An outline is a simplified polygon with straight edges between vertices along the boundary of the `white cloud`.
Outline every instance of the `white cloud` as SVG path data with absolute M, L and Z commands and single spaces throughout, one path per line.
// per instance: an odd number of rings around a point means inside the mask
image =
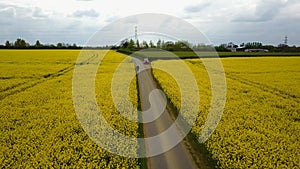
M 202 3 L 198 3 L 197 5 L 191 5 L 184 8 L 185 12 L 190 13 L 196 13 L 201 11 L 211 5 L 211 2 L 200 2 Z
M 0 21 L 1 25 L 0 36 L 0 42 L 3 43 L 7 40 L 13 41 L 17 38 L 24 38 L 27 42 L 34 43 L 37 39 L 44 43 L 53 43 L 62 42 L 71 43 L 84 44 L 87 38 L 93 34 L 97 29 L 98 23 L 91 26 L 92 24 L 84 20 L 79 20 L 66 17 L 60 17 L 65 14 L 57 13 L 50 13 L 43 10 L 37 7 L 28 7 L 26 8 L 17 6 L 9 5 L 0 5 L 0 10 Z M 88 23 L 86 25 L 82 23 Z
M 72 16 L 81 18 L 82 17 L 97 17 L 99 16 L 99 12 L 98 14 L 95 10 L 91 9 L 89 10 L 78 10 L 73 13 Z
M 246 5 L 244 10 L 237 14 L 237 15 L 234 19 L 233 17 L 233 21 L 242 22 L 263 22 L 267 21 L 272 20 L 280 13 L 281 9 L 285 7 L 286 3 L 280 0 L 265 0 L 261 1 L 258 1 L 254 9 L 252 8 L 248 8 L 248 10 Z
M 290 43 L 300 45 L 300 31 L 299 27 L 300 19 L 300 15 L 299 11 L 300 5 L 300 0 L 254 0 L 250 1 L 234 0 L 229 0 L 225 1 L 221 0 L 210 1 L 206 0 L 164 1 L 155 0 L 142 2 L 137 0 L 127 1 L 119 1 L 115 0 L 107 1 L 85 0 L 66 0 L 62 1 L 54 0 L 50 1 L 30 0 L 1 0 L 0 5 L 0 21 L 1 25 L 0 36 L 0 43 L 4 43 L 7 40 L 14 40 L 19 37 L 34 41 L 41 38 L 43 42 L 55 42 L 62 41 L 83 44 L 92 34 L 106 25 L 121 18 L 135 14 L 145 13 L 161 13 L 179 17 L 191 23 L 203 32 L 216 44 L 225 43 L 229 41 L 235 41 L 239 42 L 252 40 L 275 44 L 281 43 L 283 36 L 287 35 L 291 37 Z
M 34 8 L 32 16 L 35 18 L 46 18 L 49 16 L 45 13 L 44 12 L 41 8 L 35 7 L 35 10 Z
M 0 9 L 0 16 L 3 17 L 12 17 L 16 16 L 16 11 L 14 7 L 6 7 L 2 9 Z

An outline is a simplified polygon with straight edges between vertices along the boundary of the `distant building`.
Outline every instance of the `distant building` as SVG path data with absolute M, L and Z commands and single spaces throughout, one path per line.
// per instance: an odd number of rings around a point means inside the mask
M 164 43 L 166 44 L 164 45 L 169 46 L 173 46 L 175 43 L 172 41 L 168 41 Z
M 237 52 L 238 45 L 236 45 L 232 42 L 229 42 L 226 47 L 226 49 L 230 50 L 232 52 Z
M 245 52 L 269 52 L 269 50 L 265 49 L 245 49 Z
M 244 52 L 246 48 L 244 47 L 237 47 L 236 50 L 238 52 Z
M 230 50 L 232 52 L 269 52 L 269 50 L 265 49 L 255 48 L 257 49 L 247 49 L 245 45 L 243 44 L 242 44 L 239 46 L 234 44 L 234 43 L 231 42 L 227 44 L 226 49 Z

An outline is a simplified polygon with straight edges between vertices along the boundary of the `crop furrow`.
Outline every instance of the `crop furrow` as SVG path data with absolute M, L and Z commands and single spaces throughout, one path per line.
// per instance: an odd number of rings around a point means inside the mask
M 37 85 L 54 78 L 57 77 L 61 76 L 73 70 L 74 66 L 72 66 L 74 65 L 67 67 L 60 70 L 54 73 L 51 73 L 43 75 L 42 78 L 38 79 L 36 82 L 30 81 L 25 82 L 14 85 L 1 90 L 0 93 L 7 92 L 6 94 L 0 95 L 0 100 L 2 100 L 9 96 L 22 92 L 26 91 L 26 90 L 31 88 Z M 83 64 L 87 64 L 90 62 L 94 59 L 98 57 L 98 55 L 96 54 L 92 54 L 94 55 L 81 63 Z M 45 80 L 46 79 L 48 80 Z

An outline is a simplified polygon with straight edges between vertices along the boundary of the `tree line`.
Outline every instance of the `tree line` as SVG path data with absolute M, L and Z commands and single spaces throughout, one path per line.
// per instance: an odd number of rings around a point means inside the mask
M 265 49 L 271 52 L 300 52 L 300 47 L 293 46 L 289 46 L 285 44 L 280 44 L 277 46 L 269 45 L 265 45 L 260 42 L 250 42 L 244 43 L 237 45 L 231 42 L 217 46 L 209 45 L 202 43 L 194 45 L 186 41 L 177 41 L 175 42 L 171 41 L 157 40 L 157 42 L 154 42 L 151 40 L 148 42 L 144 40 L 140 42 L 139 40 L 134 41 L 133 39 L 123 39 L 119 45 L 111 46 L 87 47 L 84 48 L 96 49 L 113 49 L 121 51 L 125 53 L 131 53 L 138 50 L 151 48 L 152 49 L 172 51 L 205 51 L 230 52 L 232 48 L 236 48 L 239 51 L 243 51 L 246 49 Z M 74 44 L 62 43 L 60 42 L 55 45 L 53 44 L 43 44 L 38 40 L 32 45 L 25 41 L 24 39 L 19 38 L 14 42 L 6 41 L 4 45 L 0 45 L 0 49 L 81 49 L 84 47 Z
M 53 44 L 43 44 L 38 40 L 32 45 L 25 41 L 24 39 L 19 38 L 14 42 L 6 41 L 4 45 L 0 45 L 0 49 L 81 49 L 82 47 L 76 45 L 75 43 L 73 44 L 64 43 L 60 43 L 60 42 L 55 45 Z
M 124 39 L 126 40 L 121 41 L 120 45 L 114 47 L 121 49 L 127 49 L 132 51 L 150 48 L 155 49 L 159 49 L 171 51 L 179 51 L 177 50 L 183 51 L 187 51 L 191 50 L 190 46 L 191 46 L 189 42 L 185 41 L 176 41 L 178 42 L 169 41 L 159 40 L 155 43 L 151 40 L 148 42 L 144 40 L 141 42 L 138 40 L 134 41 L 133 39 L 127 40 L 129 39 Z
M 133 51 L 150 48 L 154 49 L 158 49 L 170 51 L 207 51 L 228 52 L 233 51 L 230 49 L 234 48 L 238 50 L 236 51 L 244 51 L 247 49 L 264 49 L 270 52 L 300 52 L 300 45 L 299 47 L 293 46 L 289 46 L 285 44 L 280 44 L 277 46 L 269 45 L 265 45 L 260 42 L 251 42 L 243 43 L 239 45 L 233 44 L 235 43 L 230 42 L 227 44 L 222 44 L 218 46 L 209 45 L 202 43 L 194 45 L 193 45 L 187 41 L 179 41 L 175 42 L 171 41 L 167 41 L 159 40 L 155 43 L 153 41 L 149 41 L 149 43 L 146 41 L 139 42 L 139 40 L 135 41 L 132 39 L 126 39 L 122 41 L 121 41 L 120 45 L 114 47 L 126 53 L 126 51 L 129 53 Z

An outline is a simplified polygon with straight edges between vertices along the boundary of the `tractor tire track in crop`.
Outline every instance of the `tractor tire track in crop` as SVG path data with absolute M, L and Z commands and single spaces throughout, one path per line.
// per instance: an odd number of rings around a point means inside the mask
M 71 71 L 74 70 L 74 64 L 71 66 L 69 66 L 62 69 L 54 73 L 52 73 L 46 74 L 32 81 L 32 80 L 25 82 L 13 85 L 1 90 L 0 93 L 0 100 L 2 100 L 9 96 L 25 91 L 37 85 L 45 82 L 52 79 L 62 76 Z M 98 57 L 98 54 L 93 54 L 91 57 L 84 61 L 78 64 L 81 64 L 79 65 L 89 64 L 90 62 Z
M 280 89 L 257 82 L 252 81 L 248 79 L 235 76 L 233 73 L 226 73 L 226 78 L 228 78 L 232 80 L 237 81 L 243 84 L 259 89 L 265 92 L 270 93 L 283 98 L 286 99 L 288 98 L 289 99 L 295 102 L 299 103 L 299 96 L 295 95 L 296 94 L 291 94 L 287 92 Z M 206 72 L 204 65 L 194 64 L 192 61 L 188 61 L 193 65 L 205 70 Z
M 241 83 L 249 86 L 254 87 L 263 91 L 269 93 L 276 95 L 285 99 L 287 99 L 287 98 L 296 102 L 299 103 L 299 97 L 293 94 L 291 94 L 277 88 L 273 87 L 260 83 L 249 80 L 245 78 L 237 77 L 229 73 L 226 74 L 227 78 L 237 81 Z

